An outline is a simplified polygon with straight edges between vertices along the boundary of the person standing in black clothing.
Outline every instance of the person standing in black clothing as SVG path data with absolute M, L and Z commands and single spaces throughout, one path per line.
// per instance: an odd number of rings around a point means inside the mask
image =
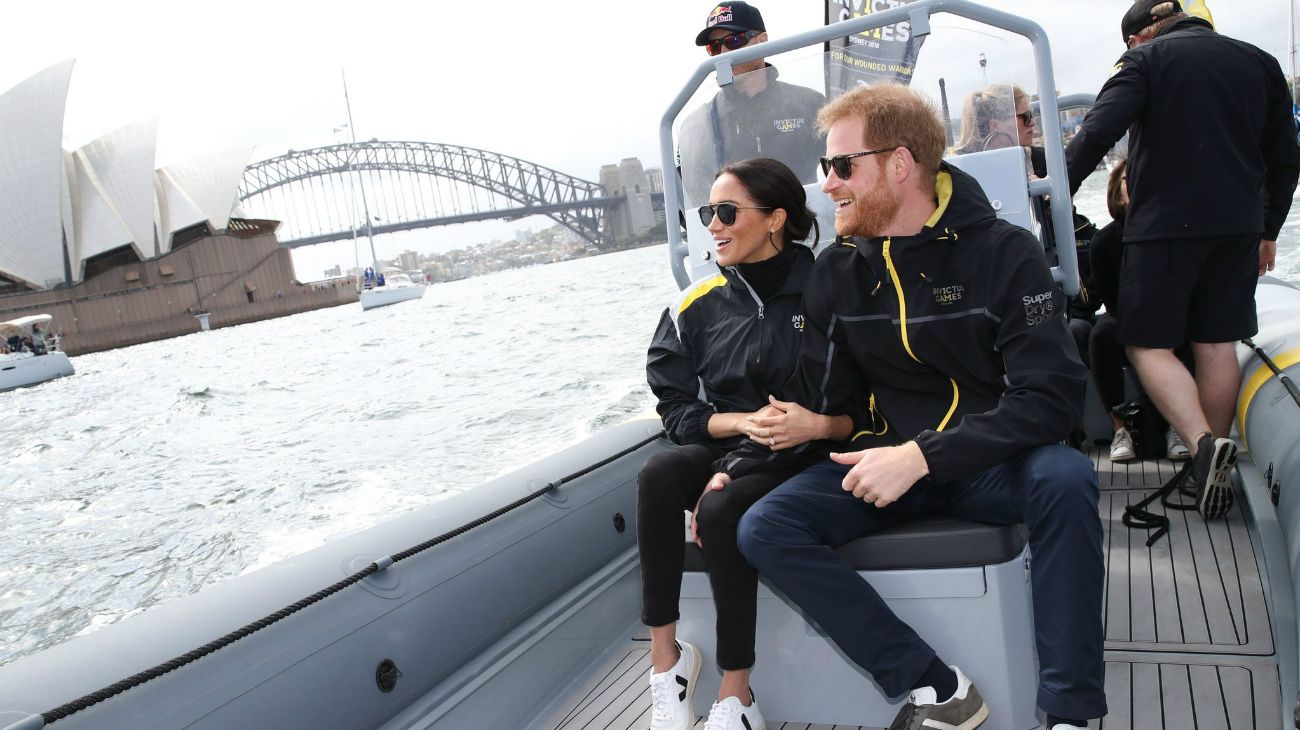
M 816 131 L 815 120 L 818 109 L 825 103 L 825 97 L 816 90 L 780 81 L 777 69 L 761 59 L 733 66 L 734 82 L 722 88 L 708 103 L 685 118 L 680 132 L 679 161 L 688 205 L 697 206 L 706 202 L 715 171 L 730 162 L 760 157 L 776 159 L 791 169 L 802 184 L 816 183 L 816 165 L 823 143 Z M 708 15 L 705 28 L 696 35 L 695 44 L 704 47 L 710 57 L 764 42 L 769 38 L 759 9 L 739 1 L 719 4 Z
M 1092 237 L 1089 247 L 1090 268 L 1097 301 L 1105 306 L 1106 311 L 1096 320 L 1088 341 L 1090 367 L 1102 402 L 1111 418 L 1114 431 L 1109 453 L 1112 461 L 1121 462 L 1138 458 L 1138 445 L 1128 423 L 1120 411 L 1125 402 L 1124 367 L 1129 364 L 1124 347 L 1118 339 L 1120 310 L 1119 305 L 1120 271 L 1124 253 L 1123 233 L 1128 201 L 1126 182 L 1127 161 L 1122 158 L 1109 175 L 1107 187 L 1107 208 L 1113 220 Z M 1147 455 L 1162 453 L 1170 460 L 1185 460 L 1189 458 L 1188 450 L 1174 429 L 1164 431 L 1163 453 L 1150 446 L 1142 449 Z M 1173 352 L 1189 370 L 1195 369 L 1190 350 L 1184 342 Z M 1145 419 L 1148 425 L 1161 423 L 1163 419 L 1158 417 Z M 1155 434 L 1148 432 L 1140 435 L 1145 439 L 1155 438 Z
M 716 177 L 708 205 L 700 208 L 701 219 L 714 238 L 721 273 L 687 287 L 663 314 L 648 353 L 647 375 L 667 434 L 678 447 L 651 457 L 639 475 L 637 521 L 644 596 L 643 622 L 651 628 L 652 728 L 684 729 L 695 725 L 690 698 L 701 662 L 697 648 L 675 639 L 684 556 L 683 513 L 693 510 L 692 530 L 703 551 L 717 610 L 717 660 L 724 672 L 719 698 L 711 713 L 723 728 L 762 727 L 762 718 L 748 688 L 749 673 L 754 661 L 757 576 L 736 548 L 736 528 L 742 514 L 756 501 L 798 470 L 796 466 L 752 469 L 725 486 L 708 488 L 716 463 L 744 444 L 750 455 L 757 439 L 767 448 L 786 448 L 818 439 L 847 439 L 853 426 L 850 416 L 825 417 L 791 403 L 778 403 L 786 418 L 780 434 L 754 428 L 752 416 L 775 413 L 769 396 L 780 395 L 795 372 L 804 325 L 801 296 L 814 259 L 810 249 L 801 244 L 816 224 L 801 183 L 784 164 L 767 158 L 728 164 Z
M 1254 293 L 1257 277 L 1272 269 L 1276 253 L 1276 238 L 1288 211 L 1300 169 L 1289 90 L 1276 60 L 1255 46 L 1217 34 L 1208 22 L 1185 14 L 1176 0 L 1137 0 L 1121 21 L 1122 36 L 1128 47 L 1066 152 L 1072 193 L 1127 130 L 1130 136 L 1127 179 L 1130 201 L 1124 228 L 1125 252 L 1121 271 L 1119 336 L 1151 397 L 1191 449 L 1198 511 L 1207 519 L 1225 514 L 1232 506 L 1231 474 L 1237 446 L 1227 438 L 1240 379 L 1234 343 L 1257 332 Z M 1176 358 L 1172 349 L 1190 339 L 1196 365 L 1195 377 Z

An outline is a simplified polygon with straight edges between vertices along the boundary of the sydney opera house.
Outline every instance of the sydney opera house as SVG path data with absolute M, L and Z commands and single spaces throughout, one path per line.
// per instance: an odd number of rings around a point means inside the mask
M 340 303 L 349 297 L 346 291 L 321 292 L 297 283 L 289 254 L 275 240 L 276 221 L 240 219 L 237 191 L 252 148 L 215 152 L 156 169 L 157 119 L 118 128 L 75 150 L 63 149 L 64 114 L 74 64 L 71 59 L 39 72 L 0 95 L 0 321 L 36 312 L 53 314 L 70 355 L 198 331 L 201 322 L 221 326 Z

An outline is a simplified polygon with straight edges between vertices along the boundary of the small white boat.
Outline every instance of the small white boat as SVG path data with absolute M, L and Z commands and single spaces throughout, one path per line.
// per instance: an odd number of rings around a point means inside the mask
M 425 287 L 416 283 L 405 273 L 395 270 L 388 274 L 381 274 L 377 277 L 381 282 L 375 281 L 375 275 L 382 271 L 374 246 L 372 222 L 363 181 L 358 186 L 360 193 L 365 223 L 366 234 L 374 267 L 364 276 L 367 280 L 358 294 L 363 311 L 414 299 L 421 298 L 425 292 Z M 350 131 L 352 144 L 356 145 L 356 135 L 352 119 L 345 75 L 343 75 L 343 86 L 348 118 L 347 127 Z M 351 181 L 353 177 L 352 154 L 351 148 L 346 158 L 347 174 Z M 355 251 L 357 230 L 354 225 L 353 230 L 353 242 Z
M 37 384 L 60 377 L 74 374 L 74 370 L 67 355 L 58 350 L 57 338 L 46 334 L 44 353 L 39 355 L 29 351 L 0 354 L 0 392 Z M 28 316 L 0 323 L 0 343 L 15 335 L 20 340 L 38 341 L 33 328 L 39 326 L 42 333 L 48 333 L 53 316 L 45 314 Z
M 414 282 L 405 274 L 395 273 L 390 276 L 385 276 L 385 285 L 363 290 L 359 293 L 362 309 L 366 310 L 389 305 L 408 300 L 421 298 L 424 294 L 426 287 Z

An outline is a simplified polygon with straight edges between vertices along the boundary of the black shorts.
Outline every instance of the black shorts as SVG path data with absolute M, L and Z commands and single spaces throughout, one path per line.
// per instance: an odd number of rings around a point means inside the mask
M 1188 342 L 1213 343 L 1233 342 L 1257 334 L 1257 322 L 1254 297 L 1258 278 L 1259 234 L 1219 237 L 1125 243 L 1120 276 L 1119 299 L 1120 318 L 1118 340 L 1126 345 L 1148 348 L 1175 348 Z

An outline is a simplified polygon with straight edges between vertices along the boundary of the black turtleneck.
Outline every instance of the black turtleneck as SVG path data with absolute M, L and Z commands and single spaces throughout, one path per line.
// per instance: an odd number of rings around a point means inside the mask
M 778 292 L 784 284 L 795 260 L 791 246 L 787 245 L 780 252 L 769 258 L 757 262 L 737 264 L 736 268 L 763 301 L 767 301 Z

